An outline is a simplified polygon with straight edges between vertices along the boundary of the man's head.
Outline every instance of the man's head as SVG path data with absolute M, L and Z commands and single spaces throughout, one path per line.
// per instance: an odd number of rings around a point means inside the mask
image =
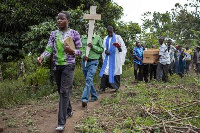
M 172 43 L 172 40 L 170 39 L 167 40 L 167 44 L 169 47 Z
M 199 53 L 200 50 L 200 46 L 197 46 L 196 49 Z
M 162 45 L 164 41 L 165 38 L 164 37 L 160 37 L 159 40 L 159 44 Z
M 136 41 L 136 45 L 137 47 L 141 47 L 141 45 L 139 41 Z
M 155 45 L 152 45 L 152 48 L 155 49 L 156 48 Z
M 70 21 L 70 14 L 67 12 L 63 11 L 59 13 L 57 19 L 57 24 L 59 29 L 62 30 L 66 28 L 68 28 L 68 24 Z
M 182 51 L 182 46 L 180 44 L 178 47 L 179 51 Z
M 178 51 L 179 47 L 177 44 L 175 47 Z
M 113 35 L 113 27 L 112 26 L 108 26 L 107 28 L 107 32 L 110 37 L 114 36 Z
M 186 48 L 187 51 L 189 49 L 189 45 L 187 44 L 185 48 Z

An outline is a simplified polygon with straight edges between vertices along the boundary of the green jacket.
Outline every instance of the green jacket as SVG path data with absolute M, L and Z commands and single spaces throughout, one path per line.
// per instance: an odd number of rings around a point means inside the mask
M 92 44 L 93 46 L 90 50 L 88 58 L 91 59 L 99 59 L 101 55 L 104 50 L 104 49 L 101 37 L 98 35 L 94 34 L 92 38 Z M 83 35 L 81 38 L 82 44 L 82 49 L 81 47 L 82 54 L 82 58 L 86 55 L 87 41 L 87 35 Z

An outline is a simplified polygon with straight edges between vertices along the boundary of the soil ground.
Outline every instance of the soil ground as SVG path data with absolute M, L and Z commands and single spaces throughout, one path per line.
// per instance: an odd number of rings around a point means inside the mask
M 4 114 L 4 115 L 0 114 L 0 132 L 7 133 L 19 132 L 20 133 L 32 132 L 45 133 L 56 133 L 55 129 L 57 125 L 58 104 L 58 100 L 54 100 L 52 101 L 47 98 L 48 99 L 40 101 L 37 103 L 26 105 L 21 105 L 14 108 L 8 109 L 0 109 L 0 112 Z M 91 102 L 88 103 L 87 107 L 83 108 L 80 101 L 76 99 L 72 99 L 73 116 L 67 119 L 67 123 L 66 124 L 64 133 L 74 133 L 75 131 L 75 127 L 79 121 L 91 111 L 95 109 L 97 109 L 101 107 L 100 100 L 101 99 L 105 97 L 109 97 L 115 91 L 112 89 L 107 89 L 105 93 L 101 94 L 99 94 L 99 98 L 97 101 Z M 124 86 L 119 89 L 124 89 L 125 87 Z

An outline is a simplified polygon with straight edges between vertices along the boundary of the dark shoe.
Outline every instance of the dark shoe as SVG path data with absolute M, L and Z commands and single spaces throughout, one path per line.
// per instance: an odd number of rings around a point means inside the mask
M 73 113 L 74 112 L 69 112 L 71 113 L 67 113 L 66 118 L 72 117 Z
M 87 102 L 82 101 L 82 107 L 86 107 L 87 106 Z
M 119 89 L 115 89 L 114 93 L 115 92 L 118 92 Z
M 100 94 L 105 92 L 105 89 L 102 88 L 98 91 Z
M 89 102 L 93 102 L 99 100 L 97 99 L 93 99 L 89 100 Z

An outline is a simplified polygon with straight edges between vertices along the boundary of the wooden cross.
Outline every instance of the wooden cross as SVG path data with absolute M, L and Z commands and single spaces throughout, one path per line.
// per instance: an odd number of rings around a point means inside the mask
M 94 28 L 95 19 L 96 20 L 101 20 L 101 14 L 96 14 L 96 10 L 97 6 L 90 6 L 90 14 L 84 14 L 83 19 L 89 19 L 89 28 L 88 33 L 87 44 L 92 43 L 92 39 Z M 86 55 L 84 56 L 88 57 L 90 49 L 91 48 L 87 46 L 86 51 Z M 86 68 L 87 61 L 85 61 L 85 66 Z

